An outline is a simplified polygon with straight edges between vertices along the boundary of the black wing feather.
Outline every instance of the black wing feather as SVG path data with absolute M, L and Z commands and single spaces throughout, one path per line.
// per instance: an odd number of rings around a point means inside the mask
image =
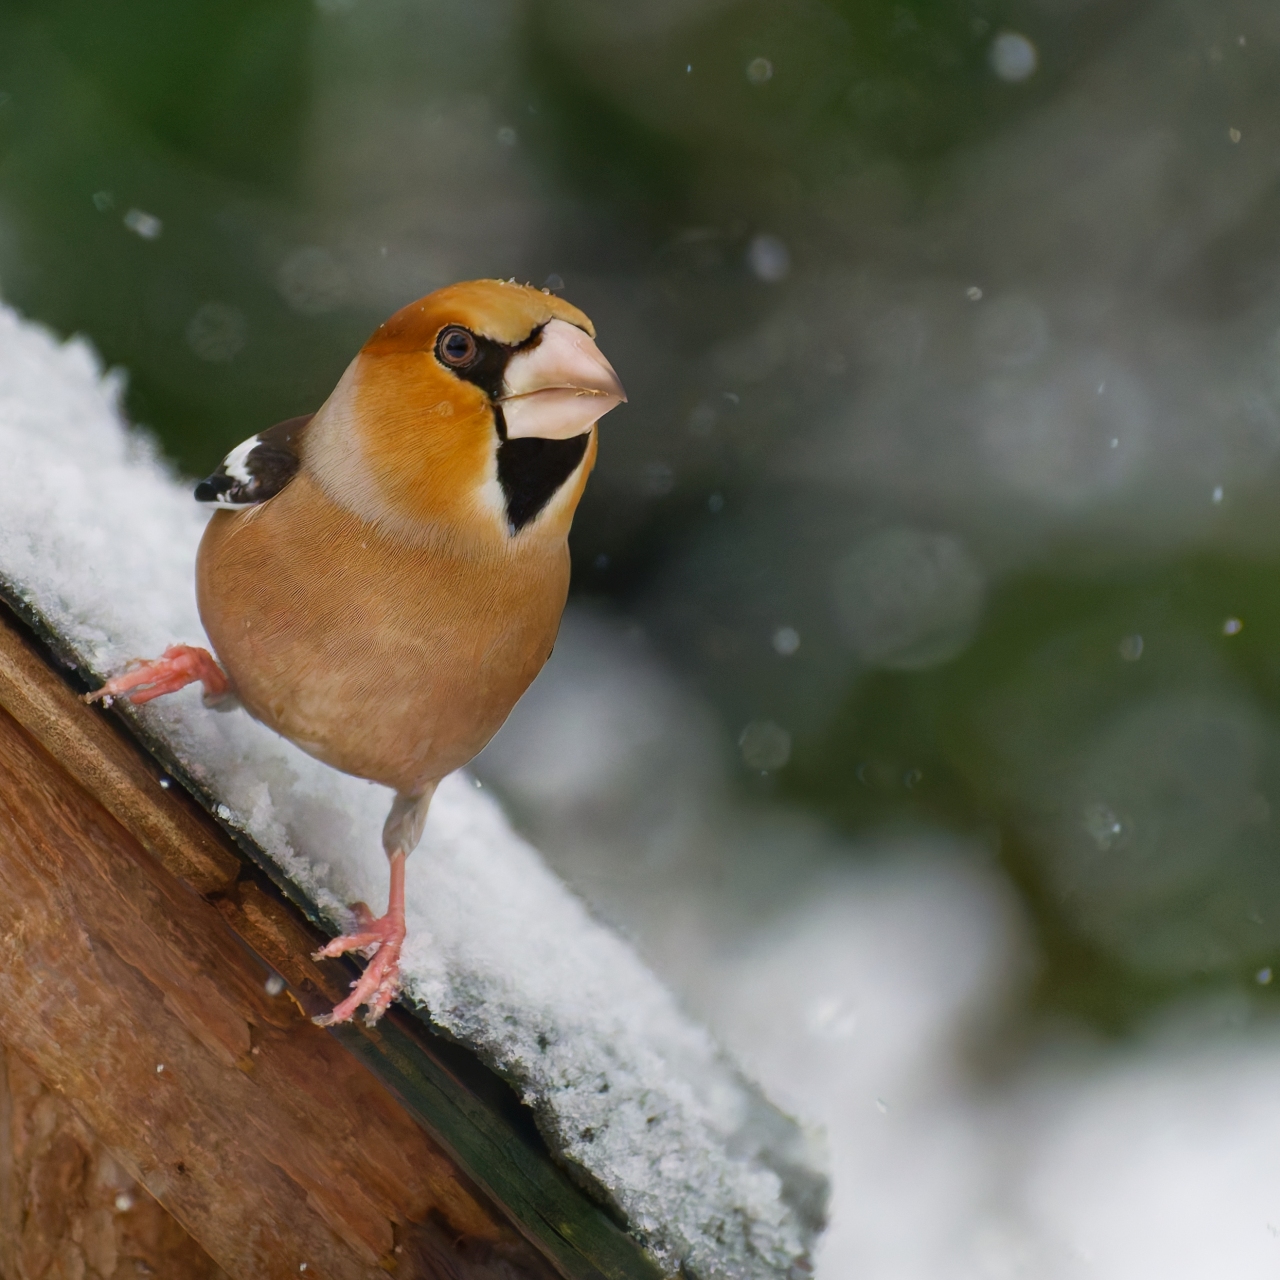
M 303 433 L 314 415 L 303 415 L 282 422 L 250 438 L 229 453 L 217 470 L 195 487 L 197 501 L 214 503 L 219 506 L 238 508 L 259 504 L 281 492 L 297 472 L 301 463 L 300 444 Z

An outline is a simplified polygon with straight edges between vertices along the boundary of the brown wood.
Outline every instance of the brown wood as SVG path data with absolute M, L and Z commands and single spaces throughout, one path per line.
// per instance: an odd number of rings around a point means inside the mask
M 271 1007 L 289 1009 L 287 1027 L 266 1021 L 300 1043 L 273 1064 L 296 1072 L 277 1072 L 257 1130 L 245 1130 L 240 1113 L 209 1110 L 202 1120 L 225 1130 L 232 1145 L 246 1143 L 306 1194 L 306 1205 L 330 1231 L 330 1217 L 366 1232 L 362 1256 L 385 1243 L 388 1223 L 396 1243 L 377 1265 L 402 1276 L 560 1276 L 567 1280 L 661 1280 L 653 1260 L 557 1167 L 515 1095 L 468 1051 L 430 1032 L 421 1020 L 395 1007 L 375 1029 L 356 1024 L 332 1029 L 324 1049 L 304 1016 L 325 1012 L 346 994 L 353 972 L 349 960 L 314 962 L 310 954 L 326 939 L 304 915 L 310 909 L 255 846 L 219 827 L 208 811 L 212 802 L 135 720 L 86 706 L 69 686 L 75 667 L 58 639 L 0 577 L 0 596 L 26 623 L 0 606 L 0 704 L 21 727 L 7 762 L 0 758 L 0 796 L 15 767 L 39 775 L 29 755 L 46 771 L 46 806 L 55 799 L 79 813 L 85 802 L 100 825 L 104 809 L 133 839 L 123 843 L 138 875 L 114 902 L 120 920 L 178 950 L 165 964 L 164 1005 L 209 1052 L 221 1053 L 223 1071 L 240 1071 L 246 1026 L 251 1060 L 264 1056 L 257 1009 L 244 1010 L 244 990 L 273 969 L 290 984 Z M 117 1096 L 100 1090 L 91 1041 L 77 1058 L 55 1082 L 83 1119 L 105 1108 L 126 1133 L 167 1094 L 141 1072 Z M 210 1243 L 244 1209 L 240 1232 L 252 1235 L 279 1204 L 236 1185 L 226 1199 L 230 1210 L 219 1220 L 213 1193 L 184 1203 L 164 1177 L 148 1183 L 233 1275 L 244 1274 Z M 5 894 L 6 857 L 40 868 L 46 858 L 75 880 L 75 846 L 47 848 L 57 830 L 15 785 L 8 826 L 24 840 L 0 838 L 0 895 Z M 394 1171 L 406 1158 L 431 1192 L 425 1220 L 409 1183 L 397 1183 L 403 1195 L 346 1196 L 350 1180 L 317 1172 L 326 1158 L 359 1181 L 372 1165 Z M 78 982 L 94 983 L 74 946 L 47 950 L 26 972 L 55 1001 L 74 1000 Z M 46 1083 L 44 1026 L 28 1009 L 12 1012 L 9 1035 L 35 1035 L 36 1049 L 20 1038 L 13 1043 Z M 450 1215 L 451 1187 L 460 1187 L 490 1225 L 467 1234 Z M 177 889 L 182 902 L 201 901 L 205 913 L 174 918 L 169 936 L 152 927 Z M 142 1001 L 114 1005 L 124 1044 L 139 1013 L 150 1035 L 153 1008 Z M 80 918 L 42 904 L 46 928 L 78 929 Z M 293 1152 L 300 1115 L 319 1165 Z M 202 955 L 187 949 L 180 930 L 210 931 Z M 156 985 L 155 976 L 125 947 L 116 956 Z M 382 1114 L 361 1143 L 372 1088 Z M 85 930 L 94 955 L 105 923 L 91 912 L 97 931 Z M 367 1149 L 353 1166 L 342 1135 Z M 219 1174 L 237 1184 L 246 1169 L 231 1164 Z M 6 963 L 4 917 L 0 911 L 0 970 Z M 179 1123 L 180 1102 L 173 1101 L 165 1123 Z M 422 1143 L 436 1164 L 419 1167 Z M 402 1151 L 386 1155 L 378 1143 L 401 1144 Z M 277 1156 L 280 1143 L 289 1143 L 290 1160 Z M 127 1151 L 116 1149 L 116 1158 L 132 1169 Z M 326 1131 L 315 1133 L 318 1108 Z M 229 931 L 218 934 L 214 911 Z
M 226 1274 L 143 1187 L 135 1181 L 57 1093 L 44 1084 L 12 1051 L 0 1049 L 0 1274 L 7 1280 L 135 1280 L 156 1275 L 174 1280 L 227 1280 Z
M 50 671 L 45 661 L 6 620 L 0 618 L 0 705 L 25 727 L 84 789 L 94 796 L 162 865 L 204 894 L 234 881 L 242 868 L 238 857 L 226 848 L 191 809 L 163 791 L 161 770 L 121 738 L 118 731 L 97 714 L 87 714 L 70 689 Z
M 195 858 L 166 844 L 166 830 L 131 801 L 150 782 L 119 768 L 104 775 L 115 817 L 9 715 L 0 713 L 0 1036 L 57 1092 L 114 1156 L 233 1277 L 324 1276 L 553 1276 L 554 1271 L 372 1075 L 331 1036 L 310 1023 L 296 996 L 267 993 L 269 970 L 229 927 L 235 922 L 302 991 L 328 997 L 338 971 L 323 971 L 299 954 L 300 926 L 257 886 L 226 881 L 217 907 L 156 863 L 188 867 L 207 885 L 226 850 Z

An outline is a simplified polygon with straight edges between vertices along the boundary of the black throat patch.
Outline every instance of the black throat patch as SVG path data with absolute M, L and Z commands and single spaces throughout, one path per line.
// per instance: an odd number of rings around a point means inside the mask
M 514 535 L 538 515 L 582 461 L 590 440 L 590 431 L 567 439 L 550 439 L 538 437 L 523 437 L 502 440 L 497 451 L 498 478 L 503 492 L 509 526 Z

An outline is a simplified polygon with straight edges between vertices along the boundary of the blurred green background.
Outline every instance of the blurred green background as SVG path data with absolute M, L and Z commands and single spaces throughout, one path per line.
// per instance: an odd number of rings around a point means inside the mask
M 1280 437 L 1280 29 L 1268 6 L 1124 0 L 546 0 L 212 0 L 198 7 L 147 0 L 0 2 L 0 289 L 8 302 L 62 334 L 84 333 L 128 377 L 127 412 L 194 478 L 255 429 L 317 407 L 369 330 L 405 302 L 451 280 L 484 274 L 552 283 L 591 314 L 632 401 L 603 425 L 601 462 L 574 530 L 575 594 L 639 621 L 665 658 L 716 708 L 745 802 L 799 804 L 852 834 L 933 826 L 977 838 L 998 857 L 1030 908 L 1041 958 L 1035 1005 L 1120 1031 L 1165 1000 L 1229 988 L 1266 1001 L 1280 953 L 1280 869 L 1273 816 L 1280 801 L 1280 530 L 1273 504 Z

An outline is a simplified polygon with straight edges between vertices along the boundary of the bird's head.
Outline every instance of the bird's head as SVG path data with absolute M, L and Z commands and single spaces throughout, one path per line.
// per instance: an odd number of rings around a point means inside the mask
M 550 293 L 511 282 L 484 280 L 451 285 L 408 305 L 377 328 L 308 429 L 303 463 L 332 497 L 359 515 L 406 536 L 443 536 L 487 541 L 564 536 L 595 458 L 595 422 L 627 398 L 616 374 L 595 345 L 593 325 L 581 311 Z

